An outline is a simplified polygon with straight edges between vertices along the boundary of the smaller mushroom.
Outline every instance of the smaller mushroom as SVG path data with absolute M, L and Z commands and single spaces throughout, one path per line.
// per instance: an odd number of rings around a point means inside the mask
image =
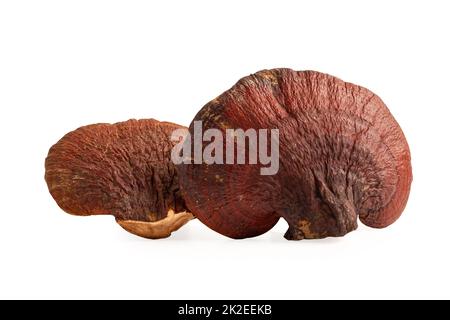
M 113 215 L 120 226 L 129 232 L 145 238 L 155 239 L 167 237 L 194 217 L 187 209 L 179 188 L 177 171 L 170 158 L 172 148 L 175 143 L 170 140 L 173 131 L 184 128 L 176 124 L 149 119 L 131 120 L 114 124 L 95 124 L 82 127 L 67 134 L 50 149 L 45 162 L 45 179 L 52 197 L 63 210 L 70 214 L 83 216 L 94 215 Z

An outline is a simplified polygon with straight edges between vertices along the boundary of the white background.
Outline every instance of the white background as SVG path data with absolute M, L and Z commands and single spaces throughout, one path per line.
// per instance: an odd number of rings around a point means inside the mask
M 449 154 L 450 10 L 449 1 L 270 1 L 83 1 L 15 1 L 0 1 L 0 132 L 1 146 L 0 169 L 0 298 L 275 298 L 450 298 L 450 263 Z M 270 232 L 257 238 L 238 241 L 225 238 L 195 221 L 165 240 L 155 241 L 141 239 L 123 231 L 110 216 L 82 218 L 65 214 L 49 195 L 44 179 L 44 161 L 49 147 L 67 132 L 85 124 L 151 117 L 187 125 L 204 104 L 231 86 L 240 78 L 261 69 L 287 66 L 299 70 L 310 69 L 325 72 L 367 87 L 382 97 L 404 130 L 411 148 L 414 178 L 410 199 L 404 214 L 394 225 L 382 230 L 370 229 L 364 226 L 342 238 L 311 241 L 289 242 L 282 238 L 287 225 L 283 220 Z

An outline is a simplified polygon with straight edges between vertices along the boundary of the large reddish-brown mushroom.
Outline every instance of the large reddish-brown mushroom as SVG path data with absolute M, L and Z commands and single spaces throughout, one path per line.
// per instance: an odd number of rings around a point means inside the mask
M 290 227 L 284 236 L 288 239 L 321 238 L 331 236 L 341 236 L 357 228 L 357 216 L 366 225 L 377 228 L 387 227 L 398 218 L 406 205 L 412 179 L 409 148 L 404 135 L 398 124 L 380 98 L 369 90 L 326 74 L 310 71 L 299 72 L 288 69 L 274 69 L 261 71 L 242 79 L 230 89 L 203 107 L 193 121 L 202 121 L 202 131 L 213 128 L 219 129 L 224 135 L 227 128 L 258 129 L 279 129 L 279 171 L 273 175 L 260 175 L 262 164 L 193 164 L 185 163 L 178 166 L 181 187 L 187 205 L 203 223 L 221 234 L 234 238 L 245 238 L 259 235 L 271 229 L 280 217 L 285 218 Z M 191 143 L 194 143 L 194 122 L 190 125 Z M 202 148 L 210 143 L 204 140 Z
M 176 168 L 170 158 L 172 148 L 175 143 L 170 138 L 173 131 L 184 127 L 175 124 L 150 119 L 148 120 L 131 120 L 114 124 L 97 124 L 85 126 L 67 134 L 49 150 L 45 163 L 45 177 L 50 193 L 61 208 L 71 214 L 84 216 L 109 214 L 115 216 L 117 222 L 127 231 L 146 238 L 165 238 L 194 217 L 188 212 L 180 192 Z

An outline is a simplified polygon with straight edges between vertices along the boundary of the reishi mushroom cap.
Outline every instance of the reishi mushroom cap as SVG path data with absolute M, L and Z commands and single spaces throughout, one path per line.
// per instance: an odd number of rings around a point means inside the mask
M 174 144 L 170 139 L 172 131 L 183 127 L 176 124 L 149 119 L 142 119 L 109 124 L 100 123 L 81 127 L 67 134 L 50 148 L 45 164 L 45 177 L 50 193 L 61 208 L 68 213 L 81 216 L 94 215 L 113 215 L 120 226 L 131 233 L 148 238 L 165 238 L 194 217 L 188 210 L 180 191 L 176 169 L 170 158 L 171 150 Z
M 225 133 L 225 129 L 279 129 L 279 172 L 273 175 L 260 175 L 261 165 L 237 164 L 181 164 L 177 166 L 183 195 L 187 205 L 204 224 L 223 235 L 233 238 L 245 238 L 259 235 L 271 229 L 281 216 L 288 222 L 289 228 L 285 235 L 286 239 L 322 238 L 332 236 L 342 236 L 357 228 L 357 216 L 366 225 L 376 228 L 386 227 L 398 219 L 406 205 L 412 180 L 412 173 L 409 147 L 400 127 L 381 99 L 368 89 L 320 72 L 310 71 L 294 71 L 290 69 L 275 69 L 261 71 L 241 79 L 230 89 L 204 106 L 197 114 L 189 128 L 190 134 L 193 140 L 194 121 L 202 121 L 202 131 L 212 128 L 218 129 Z

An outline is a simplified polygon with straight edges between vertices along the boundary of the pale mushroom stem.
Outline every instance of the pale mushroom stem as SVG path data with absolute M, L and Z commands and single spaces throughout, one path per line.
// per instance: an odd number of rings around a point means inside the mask
M 192 213 L 184 211 L 182 212 L 176 213 L 170 208 L 166 217 L 158 221 L 152 222 L 129 220 L 122 220 L 116 218 L 116 222 L 124 229 L 129 232 L 142 237 L 150 239 L 156 239 L 165 238 L 170 236 L 172 232 L 177 230 L 190 220 L 195 218 Z

